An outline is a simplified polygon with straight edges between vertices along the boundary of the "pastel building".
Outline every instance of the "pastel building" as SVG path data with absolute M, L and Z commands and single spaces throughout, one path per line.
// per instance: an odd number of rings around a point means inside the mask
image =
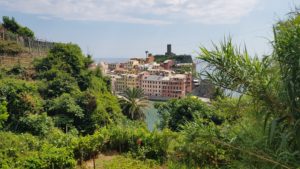
M 161 75 L 151 74 L 151 72 L 143 72 L 137 75 L 132 74 L 128 74 L 116 75 L 112 77 L 112 88 L 115 93 L 121 93 L 128 88 L 140 88 L 144 90 L 144 94 L 150 99 L 154 99 L 165 100 L 171 98 L 181 98 L 187 95 L 186 94 L 191 92 L 192 88 L 192 79 L 190 74 L 178 74 L 170 75 L 172 74 Z
M 121 66 L 120 65 L 119 63 L 109 63 L 108 65 L 108 69 L 111 70 L 117 69 Z
M 185 96 L 188 92 L 187 90 L 186 92 L 186 86 L 187 82 L 186 75 L 180 74 L 176 74 L 176 75 L 168 77 L 169 79 L 164 81 L 162 85 L 162 97 L 171 98 L 181 98 Z
M 122 74 L 120 75 L 111 75 L 111 79 L 112 89 L 114 93 L 120 93 L 124 92 L 127 88 L 138 88 L 139 86 L 139 84 L 138 75 L 132 74 Z
M 149 97 L 161 97 L 162 89 L 162 81 L 164 77 L 163 76 L 151 75 L 143 75 L 141 79 L 140 88 L 141 88 L 144 90 L 144 94 Z
M 139 65 L 139 61 L 137 60 L 132 60 L 134 59 L 130 60 L 127 62 L 127 69 L 133 69 L 134 67 Z

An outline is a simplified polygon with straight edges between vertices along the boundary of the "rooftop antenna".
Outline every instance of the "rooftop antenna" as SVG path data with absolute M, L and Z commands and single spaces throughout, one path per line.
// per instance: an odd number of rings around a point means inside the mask
M 148 56 L 149 51 L 145 51 L 146 55 L 146 59 Z

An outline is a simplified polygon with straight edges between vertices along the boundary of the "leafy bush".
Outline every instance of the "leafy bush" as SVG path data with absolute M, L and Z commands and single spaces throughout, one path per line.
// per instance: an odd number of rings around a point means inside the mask
M 74 160 L 72 151 L 66 147 L 62 148 L 58 148 L 53 145 L 48 143 L 44 140 L 41 140 L 31 135 L 27 134 L 20 134 L 18 135 L 7 132 L 0 132 L 0 140 L 6 140 L 1 142 L 0 143 L 0 168 L 26 168 L 24 169 L 38 168 L 45 169 L 54 167 L 55 168 L 61 168 L 59 167 L 68 168 L 74 168 L 77 161 Z
M 180 135 L 177 146 L 175 146 L 175 151 L 177 155 L 179 160 L 184 162 L 192 166 L 198 166 L 202 167 L 204 166 L 221 167 L 227 164 L 231 159 L 229 151 L 225 148 L 216 143 L 215 140 L 222 139 L 221 131 L 219 127 L 212 122 L 200 118 L 192 122 L 190 122 L 185 125 L 180 133 Z
M 96 156 L 102 151 L 104 150 L 104 147 L 107 142 L 108 142 L 109 138 L 109 131 L 104 128 L 100 131 L 94 132 L 96 133 L 92 135 L 88 135 L 83 137 L 79 137 L 76 146 L 74 150 L 75 154 L 75 157 L 81 161 L 90 159 Z
M 29 114 L 24 116 L 20 118 L 20 127 L 19 131 L 28 132 L 29 132 L 35 135 L 44 136 L 50 132 L 54 127 L 54 125 L 53 121 L 51 117 L 47 116 L 47 113 L 43 113 L 41 114 Z
M 146 129 L 139 126 L 131 126 L 127 124 L 126 126 L 122 125 L 117 126 L 113 126 L 108 129 L 110 133 L 110 138 L 108 143 L 106 149 L 112 150 L 116 150 L 120 152 L 130 152 L 131 155 L 139 159 L 153 159 L 157 160 L 161 162 L 165 161 L 167 156 L 171 141 L 177 137 L 176 134 L 168 130 L 159 131 L 155 131 L 151 132 Z
M 80 161 L 90 159 L 96 156 L 98 153 L 108 151 L 117 151 L 121 153 L 128 153 L 133 157 L 141 160 L 152 159 L 157 161 L 162 162 L 166 161 L 170 145 L 177 136 L 176 134 L 168 130 L 159 131 L 155 131 L 151 132 L 144 128 L 138 125 L 128 124 L 126 125 L 113 125 L 106 127 L 102 128 L 96 132 L 92 135 L 88 135 L 83 137 L 79 137 L 79 138 L 76 142 L 74 150 L 76 158 L 80 160 Z
M 3 54 L 12 55 L 17 55 L 25 51 L 25 49 L 17 43 L 12 41 L 0 41 L 0 55 L 5 55 Z
M 193 121 L 195 117 L 201 117 L 205 118 L 210 119 L 216 123 L 218 124 L 222 123 L 222 119 L 214 114 L 211 108 L 206 105 L 205 103 L 200 100 L 196 98 L 190 97 L 186 97 L 182 99 L 174 99 L 170 100 L 165 103 L 161 103 L 155 104 L 155 108 L 157 108 L 161 118 L 160 128 L 169 128 L 174 131 L 179 131 L 181 126 L 187 122 Z
M 26 116 L 26 114 L 35 113 L 40 113 L 43 108 L 43 101 L 40 96 L 37 90 L 35 83 L 22 80 L 7 78 L 0 80 L 0 97 L 4 98 L 7 102 L 7 110 L 9 114 L 8 120 L 6 122 L 6 126 L 9 126 L 6 128 L 17 131 L 18 130 L 20 126 L 19 127 L 20 118 Z

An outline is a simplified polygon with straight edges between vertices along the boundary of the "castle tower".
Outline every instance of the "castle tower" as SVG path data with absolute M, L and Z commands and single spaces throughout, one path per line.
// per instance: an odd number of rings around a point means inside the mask
M 168 56 L 173 55 L 174 55 L 172 52 L 172 48 L 171 44 L 167 44 L 167 53 L 166 51 L 165 55 L 170 55 Z

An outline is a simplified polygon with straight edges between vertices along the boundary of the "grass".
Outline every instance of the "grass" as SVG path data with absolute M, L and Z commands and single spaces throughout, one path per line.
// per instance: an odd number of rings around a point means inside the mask
M 131 158 L 123 155 L 113 154 L 108 154 L 104 155 L 102 154 L 98 156 L 98 157 L 95 161 L 95 163 L 96 169 L 163 169 L 164 167 L 159 166 L 156 161 L 151 160 L 147 160 L 143 161 Z M 83 166 L 78 166 L 77 169 L 93 169 L 94 165 L 92 160 L 88 160 Z

